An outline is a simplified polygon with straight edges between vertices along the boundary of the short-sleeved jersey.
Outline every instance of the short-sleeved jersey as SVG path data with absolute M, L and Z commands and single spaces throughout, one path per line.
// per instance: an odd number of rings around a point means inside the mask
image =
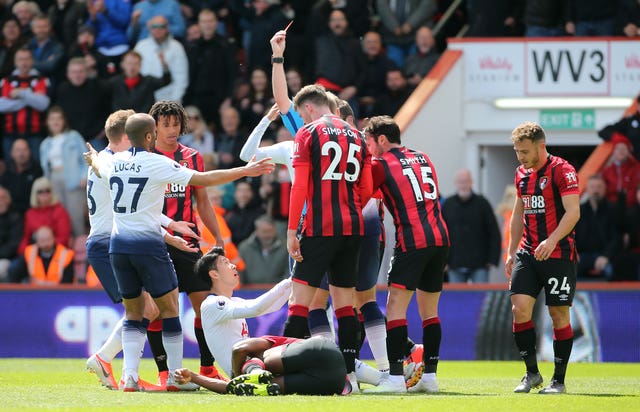
M 111 159 L 100 167 L 100 175 L 108 182 L 112 201 L 114 218 L 110 246 L 110 253 L 158 255 L 167 253 L 161 230 L 161 217 L 164 201 L 162 196 L 168 183 L 187 186 L 189 181 L 195 172 L 163 156 L 151 153 L 139 148 L 132 148 L 126 151 L 114 154 Z
M 282 289 L 275 287 L 255 299 L 248 300 L 237 297 L 230 298 L 223 296 L 212 294 L 205 299 L 201 306 L 201 318 L 207 344 L 211 352 L 224 371 L 231 377 L 232 365 L 232 349 L 235 343 L 250 337 L 249 330 L 245 318 L 273 312 L 281 308 L 288 299 L 290 293 L 281 293 Z
M 575 194 L 579 195 L 578 177 L 574 167 L 565 160 L 556 156 L 549 155 L 544 165 L 539 170 L 526 169 L 522 166 L 517 167 L 515 175 L 515 183 L 518 198 L 522 200 L 524 208 L 524 232 L 520 248 L 533 254 L 539 243 L 548 237 L 557 227 L 565 211 L 562 201 L 563 196 Z M 576 260 L 575 231 L 573 231 L 559 242 L 549 258 L 554 258 L 572 260 Z
M 194 192 L 196 186 L 182 185 L 172 183 L 168 183 L 164 195 L 163 215 L 164 214 L 175 221 L 183 221 L 196 223 L 193 207 L 195 193 Z M 200 153 L 195 149 L 179 144 L 175 152 L 163 152 L 154 147 L 154 152 L 167 157 L 187 168 L 201 172 L 204 172 L 204 162 Z M 197 246 L 197 241 L 191 237 L 187 236 L 182 237 L 193 246 Z M 197 227 L 192 228 L 198 233 L 197 232 Z M 166 229 L 171 233 L 173 231 Z
M 334 236 L 363 235 L 363 223 L 359 184 L 361 172 L 371 159 L 367 151 L 362 133 L 334 115 L 324 115 L 319 119 L 301 128 L 296 135 L 294 143 L 293 168 L 306 163 L 310 168 L 306 199 L 307 213 L 302 231 L 307 236 Z
M 96 176 L 92 168 L 88 168 L 88 172 L 86 194 L 87 192 L 87 201 L 89 216 L 90 232 L 86 241 L 97 241 L 109 238 L 112 230 L 113 216 L 113 212 L 109 190 L 106 181 Z M 114 153 L 108 147 L 99 153 L 98 157 L 101 163 L 109 162 Z
M 404 147 L 390 149 L 379 158 L 372 159 L 372 171 L 374 190 L 381 188 L 385 205 L 392 215 L 396 231 L 396 247 L 404 252 L 434 246 L 450 246 L 448 230 L 441 212 L 437 177 L 435 168 L 426 153 Z

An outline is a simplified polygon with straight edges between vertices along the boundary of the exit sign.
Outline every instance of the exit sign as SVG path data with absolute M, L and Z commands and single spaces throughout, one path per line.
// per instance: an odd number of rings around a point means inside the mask
M 594 129 L 595 125 L 595 109 L 579 109 L 577 110 L 540 110 L 540 123 L 543 128 L 548 129 Z

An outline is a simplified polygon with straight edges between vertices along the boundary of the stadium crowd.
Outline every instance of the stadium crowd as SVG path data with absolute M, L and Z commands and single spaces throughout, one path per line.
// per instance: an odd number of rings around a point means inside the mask
M 398 1 L 378 0 L 153 0 L 139 1 L 117 0 L 22 0 L 1 2 L 0 11 L 2 30 L 0 49 L 0 110 L 3 114 L 0 153 L 0 281 L 27 282 L 30 257 L 24 254 L 41 226 L 49 226 L 55 241 L 53 249 L 43 254 L 44 260 L 56 256 L 74 276 L 60 276 L 62 282 L 98 284 L 86 262 L 85 240 L 87 235 L 86 170 L 82 155 L 87 141 L 99 150 L 107 146 L 103 125 L 109 113 L 122 108 L 147 113 L 155 101 L 169 99 L 185 105 L 190 132 L 180 138 L 181 143 L 196 148 L 203 156 L 206 169 L 226 169 L 244 164 L 239 155 L 246 139 L 275 101 L 270 83 L 271 55 L 268 38 L 286 26 L 288 46 L 284 55 L 288 91 L 291 97 L 307 83 L 319 83 L 352 106 L 359 127 L 362 119 L 377 115 L 394 115 L 446 48 L 446 39 L 468 25 L 467 36 L 639 35 L 640 7 L 637 1 L 512 0 L 463 2 L 435 37 L 432 30 L 452 2 L 447 0 Z M 238 247 L 235 252 L 226 252 L 241 269 L 242 283 L 275 283 L 287 273 L 285 234 L 291 182 L 285 167 L 280 165 L 274 174 L 208 189 L 230 248 Z M 590 226 L 578 227 L 578 250 L 586 250 L 583 262 L 594 261 L 580 275 L 588 279 L 637 278 L 638 240 L 637 161 L 624 148 L 636 149 L 637 127 L 618 125 L 617 142 L 627 136 L 603 174 L 608 201 L 618 202 L 624 193 L 625 213 L 616 213 L 615 232 L 596 212 Z M 263 146 L 294 138 L 277 119 L 266 128 Z M 494 250 L 479 263 L 484 269 L 496 263 Z M 591 234 L 597 225 L 605 235 L 580 237 L 581 231 Z M 254 269 L 266 267 L 273 276 L 268 279 Z M 603 201 L 594 188 L 594 204 Z M 611 139 L 610 130 L 601 136 Z

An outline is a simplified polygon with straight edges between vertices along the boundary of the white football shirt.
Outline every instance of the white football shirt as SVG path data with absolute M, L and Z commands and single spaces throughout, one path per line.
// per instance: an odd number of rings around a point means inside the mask
M 291 279 L 286 279 L 276 284 L 273 288 L 257 298 L 248 300 L 237 297 L 228 298 L 224 296 L 210 295 L 204 300 L 201 306 L 201 318 L 207 344 L 211 352 L 226 374 L 231 377 L 232 369 L 232 350 L 235 343 L 250 337 L 249 331 L 245 318 L 256 317 L 260 315 L 274 312 L 283 306 L 288 300 L 291 288 Z
M 97 177 L 91 168 L 89 168 L 87 179 L 87 202 L 89 215 L 90 231 L 88 238 L 96 241 L 109 238 L 112 230 L 113 215 L 109 190 L 105 180 Z M 111 158 L 114 153 L 107 147 L 98 154 L 98 158 L 101 164 L 110 162 Z
M 187 185 L 195 171 L 187 168 L 164 156 L 148 152 L 139 148 L 132 149 L 114 154 L 111 160 L 100 166 L 100 173 L 108 183 L 113 207 L 113 225 L 110 244 L 110 253 L 141 254 L 155 255 L 166 253 L 166 246 L 164 242 L 161 228 L 164 194 L 168 183 Z

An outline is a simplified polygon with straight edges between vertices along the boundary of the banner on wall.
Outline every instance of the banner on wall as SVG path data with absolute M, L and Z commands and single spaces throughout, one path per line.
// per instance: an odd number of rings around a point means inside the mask
M 0 321 L 0 330 L 5 331 L 0 341 L 0 357 L 15 357 L 78 358 L 87 357 L 100 347 L 122 315 L 122 308 L 112 304 L 102 290 L 5 290 L 0 292 L 0 311 L 5 314 Z M 444 291 L 441 298 L 439 310 L 442 326 L 441 360 L 471 360 L 478 359 L 511 360 L 520 359 L 513 342 L 511 328 L 512 318 L 508 293 L 502 290 L 484 290 L 462 291 Z M 582 291 L 577 293 L 572 310 L 572 324 L 576 338 L 571 360 L 596 362 L 601 361 L 640 362 L 640 290 L 624 291 Z M 553 361 L 552 342 L 553 335 L 546 307 L 539 305 L 535 311 L 534 321 L 536 325 L 540 355 L 543 360 Z M 250 335 L 280 334 L 287 314 L 285 309 L 248 321 Z M 181 294 L 181 319 L 185 336 L 184 357 L 199 357 L 198 349 L 192 326 L 194 315 L 187 300 Z M 422 340 L 421 324 L 414 298 L 408 310 L 409 336 L 417 342 Z M 258 290 L 239 290 L 235 295 L 246 298 L 254 298 L 263 292 Z M 361 353 L 363 359 L 373 358 L 366 343 Z M 386 300 L 386 292 L 380 291 L 377 297 L 382 309 Z M 144 356 L 151 356 L 146 347 Z
M 583 40 L 570 38 L 546 39 L 526 39 L 495 41 L 481 39 L 451 40 L 447 48 L 463 51 L 465 97 L 471 99 L 481 99 L 501 97 L 550 96 L 635 96 L 639 90 L 640 78 L 640 40 L 609 39 L 601 40 Z

